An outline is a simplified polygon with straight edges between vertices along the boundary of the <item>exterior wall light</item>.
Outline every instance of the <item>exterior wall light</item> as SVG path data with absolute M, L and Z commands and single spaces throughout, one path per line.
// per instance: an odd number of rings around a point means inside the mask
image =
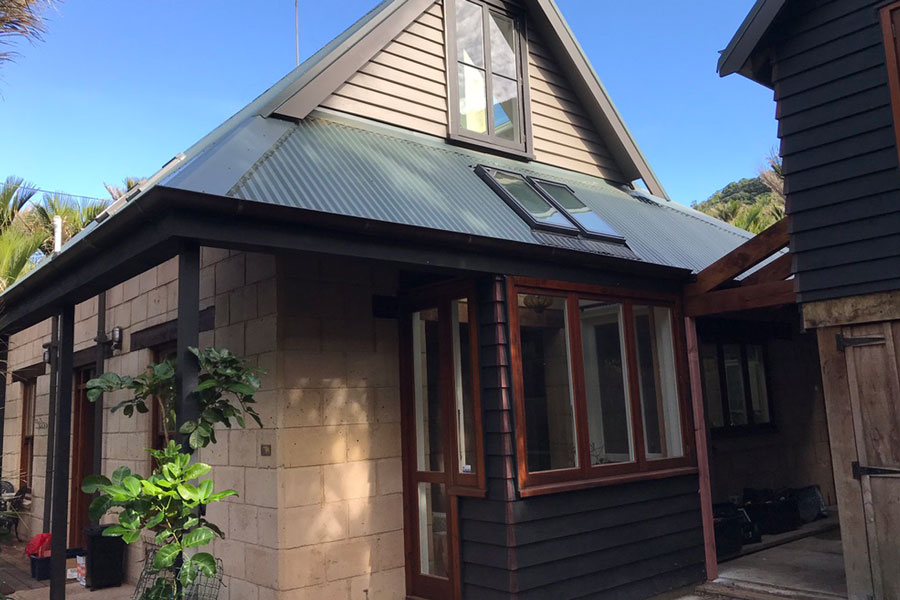
M 123 334 L 123 328 L 120 326 L 114 326 L 111 332 L 110 339 L 110 346 L 112 350 L 119 350 L 122 348 Z

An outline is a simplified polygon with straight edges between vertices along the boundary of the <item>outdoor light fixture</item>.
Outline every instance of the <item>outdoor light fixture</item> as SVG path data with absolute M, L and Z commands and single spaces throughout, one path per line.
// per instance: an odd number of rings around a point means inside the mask
M 49 345 L 45 345 L 44 347 L 43 354 L 43 361 L 44 363 L 49 365 L 51 362 L 51 351 Z
M 119 350 L 122 348 L 123 334 L 123 328 L 120 326 L 116 326 L 112 329 L 109 342 L 112 350 Z

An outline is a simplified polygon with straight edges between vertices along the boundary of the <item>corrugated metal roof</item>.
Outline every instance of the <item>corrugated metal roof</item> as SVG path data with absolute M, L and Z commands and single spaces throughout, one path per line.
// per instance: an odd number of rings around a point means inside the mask
M 550 166 L 501 158 L 447 144 L 442 140 L 350 118 L 337 119 L 319 114 L 289 127 L 278 141 L 247 171 L 227 194 L 241 199 L 426 228 L 593 253 L 698 271 L 748 239 L 750 235 L 675 203 L 650 197 L 638 198 L 598 178 L 584 176 Z M 627 245 L 533 230 L 473 172 L 478 163 L 566 183 L 576 191 L 580 199 L 626 238 Z M 190 180 L 190 173 L 181 173 L 168 184 L 179 188 Z

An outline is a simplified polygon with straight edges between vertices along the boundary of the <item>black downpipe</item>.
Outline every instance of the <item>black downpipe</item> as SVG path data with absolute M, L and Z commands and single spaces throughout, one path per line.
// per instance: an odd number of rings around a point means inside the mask
M 5 424 L 6 395 L 7 391 L 9 336 L 7 333 L 0 335 L 0 375 L 2 375 L 2 385 L 0 385 L 0 461 L 2 461 L 3 451 L 3 443 Z M 0 472 L 3 472 L 2 465 L 0 463 Z
M 106 309 L 107 291 L 98 294 L 97 324 L 95 377 L 99 377 L 104 373 L 108 342 L 106 334 Z M 102 474 L 102 463 L 104 402 L 102 395 L 94 404 L 93 474 Z
M 49 533 L 51 528 L 54 478 L 55 433 L 58 398 L 57 390 L 58 374 L 59 316 L 53 316 L 51 322 L 51 339 L 49 348 L 50 366 L 48 433 L 43 522 L 42 533 Z

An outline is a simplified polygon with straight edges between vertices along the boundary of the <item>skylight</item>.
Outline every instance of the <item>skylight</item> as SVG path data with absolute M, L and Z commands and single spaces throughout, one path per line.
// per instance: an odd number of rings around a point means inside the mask
M 532 180 L 537 187 L 555 200 L 557 204 L 563 208 L 569 216 L 588 232 L 604 236 L 623 237 L 610 226 L 610 225 L 579 200 L 572 190 L 567 185 L 541 180 Z
M 581 235 L 619 242 L 624 242 L 624 238 L 604 220 L 581 201 L 570 187 L 560 183 L 527 177 L 518 173 L 479 166 L 475 171 L 522 218 L 533 227 L 573 235 Z

